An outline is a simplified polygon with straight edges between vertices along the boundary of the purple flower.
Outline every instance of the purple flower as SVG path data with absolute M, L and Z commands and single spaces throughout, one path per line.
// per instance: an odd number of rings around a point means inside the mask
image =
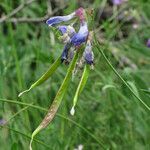
M 91 64 L 89 65 L 93 64 L 94 60 L 94 55 L 92 50 L 92 46 L 90 41 L 88 41 L 83 54 L 85 60 L 87 64 Z
M 65 22 L 70 20 L 75 17 L 75 12 L 71 13 L 70 15 L 62 16 L 53 17 L 47 20 L 46 22 L 49 26 L 53 26 L 62 22 Z
M 66 43 L 64 44 L 69 43 L 70 43 L 70 38 L 76 33 L 74 28 L 73 27 L 69 25 L 70 26 L 59 26 L 58 29 L 62 34 L 62 36 L 58 38 L 60 39 L 64 42 L 62 43 Z
M 75 46 L 79 46 L 80 45 L 87 40 L 88 33 L 88 29 L 87 22 L 83 22 L 80 24 L 80 28 L 78 33 L 75 33 L 71 39 L 71 43 Z
M 68 52 L 71 47 L 71 44 L 69 43 L 67 43 L 64 48 L 61 56 L 61 60 L 63 63 L 65 59 L 66 61 L 68 58 Z
M 59 26 L 58 29 L 62 34 L 63 36 L 66 32 L 68 36 L 71 37 L 76 33 L 74 28 L 73 27 L 69 25 L 70 26 L 61 25 L 63 26 Z
M 123 3 L 123 0 L 112 0 L 113 4 L 115 5 L 119 5 Z
M 147 42 L 146 46 L 147 44 L 147 48 L 148 46 L 150 49 L 150 39 L 148 39 Z
M 80 8 L 75 11 L 75 14 L 78 18 L 79 16 L 80 22 L 84 22 L 85 20 L 85 11 L 82 7 Z
M 67 26 L 63 25 L 64 26 L 59 26 L 58 29 L 62 34 L 62 35 L 66 33 L 67 31 Z

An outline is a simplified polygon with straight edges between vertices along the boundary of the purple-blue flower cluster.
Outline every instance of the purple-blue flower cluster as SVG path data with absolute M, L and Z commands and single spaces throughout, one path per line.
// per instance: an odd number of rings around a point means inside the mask
M 61 56 L 62 62 L 67 62 L 69 58 L 69 51 L 73 46 L 74 50 L 76 50 L 83 44 L 85 43 L 86 44 L 85 49 L 83 55 L 84 59 L 86 63 L 92 65 L 94 61 L 94 55 L 92 51 L 92 40 L 91 35 L 88 29 L 88 26 L 85 15 L 86 15 L 85 11 L 83 8 L 79 8 L 74 12 L 70 14 L 70 15 L 53 17 L 47 20 L 46 22 L 49 26 L 53 26 L 53 27 L 57 25 L 59 26 L 55 27 L 60 31 L 62 35 L 60 39 L 62 40 L 65 45 Z M 74 29 L 73 25 L 58 25 L 59 24 L 70 20 L 74 18 L 76 18 L 74 17 L 79 18 L 80 24 L 79 30 L 76 33 L 75 27 Z M 72 51 L 71 54 L 73 54 Z

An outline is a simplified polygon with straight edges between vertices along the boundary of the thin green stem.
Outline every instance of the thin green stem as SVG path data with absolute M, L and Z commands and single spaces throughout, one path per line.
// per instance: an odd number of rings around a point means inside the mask
M 92 138 L 101 146 L 104 148 L 102 149 L 107 149 L 103 146 L 105 145 L 103 143 L 105 142 L 102 142 L 98 139 L 89 131 L 85 128 L 76 122 L 71 119 L 66 117 L 62 115 L 57 113 L 56 116 L 60 117 L 74 124 L 78 127 L 83 130 Z M 3 99 L 0 98 L 0 101 L 14 104 L 22 105 L 31 107 L 39 110 L 47 112 L 48 110 L 48 109 L 35 105 L 26 103 L 13 100 Z M 32 138 L 28 136 L 30 139 Z M 36 141 L 35 138 L 34 141 Z
M 31 136 L 29 136 L 21 132 L 11 128 L 7 126 L 0 126 L 0 128 L 6 128 L 12 131 L 25 137 L 29 139 L 31 139 Z M 33 139 L 34 142 L 35 140 L 35 142 L 40 144 L 44 146 L 49 149 L 52 147 L 50 147 L 41 141 L 37 139 Z
M 99 48 L 100 44 L 97 42 L 96 41 L 96 46 L 97 50 L 101 53 L 106 62 L 109 66 L 120 79 L 124 84 L 136 98 L 150 111 L 150 108 L 140 97 L 139 98 L 128 84 L 117 71 L 112 65 L 109 60 L 108 60 L 106 56 L 101 48 Z
M 17 112 L 6 121 L 6 123 L 7 123 L 18 115 L 22 112 L 29 108 L 31 106 L 27 106 L 23 108 Z

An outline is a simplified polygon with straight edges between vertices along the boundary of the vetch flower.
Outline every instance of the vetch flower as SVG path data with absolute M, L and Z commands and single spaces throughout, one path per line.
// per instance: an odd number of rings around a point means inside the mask
M 63 25 L 62 26 L 58 26 L 58 30 L 62 33 L 62 35 L 66 33 L 67 31 L 67 26 Z
M 59 38 L 64 42 L 62 43 L 66 43 L 70 42 L 70 38 L 76 33 L 75 29 L 71 26 L 70 25 L 68 26 L 59 26 L 58 29 L 62 34 L 63 35 Z
M 147 44 L 147 48 L 148 46 L 150 49 L 150 39 L 148 39 L 147 42 L 146 46 Z
M 116 5 L 121 5 L 123 2 L 123 0 L 112 0 L 113 4 Z
M 73 116 L 75 112 L 75 108 L 77 101 L 77 100 L 85 85 L 87 81 L 89 73 L 89 65 L 93 66 L 94 59 L 94 55 L 92 51 L 92 32 L 88 32 L 88 27 L 85 10 L 83 8 L 79 8 L 79 9 L 69 15 L 65 16 L 61 16 L 53 17 L 47 20 L 46 22 L 48 25 L 53 27 L 58 24 L 64 22 L 68 21 L 75 17 L 79 18 L 80 19 L 75 21 L 79 22 L 80 27 L 77 33 L 72 24 L 70 25 L 61 25 L 55 27 L 60 31 L 62 36 L 60 37 L 65 45 L 63 51 L 61 55 L 41 78 L 32 85 L 30 86 L 32 87 L 22 93 L 29 92 L 31 88 L 36 86 L 42 83 L 48 79 L 55 71 L 61 63 L 61 62 L 70 63 L 68 68 L 67 73 L 51 105 L 46 115 L 40 124 L 35 130 L 32 134 L 30 144 L 30 150 L 32 149 L 32 142 L 34 138 L 34 136 L 48 125 L 53 119 L 59 107 L 65 93 L 69 85 L 70 81 L 73 76 L 75 71 L 78 66 L 81 68 L 80 66 L 84 65 L 84 69 L 82 73 L 82 75 L 73 100 L 73 106 L 70 112 Z M 84 45 L 81 44 L 86 44 L 86 46 L 84 52 L 83 51 Z M 85 64 L 85 60 L 86 62 L 88 64 Z
M 74 18 L 75 17 L 79 17 L 79 18 L 81 22 L 85 20 L 85 10 L 82 8 L 77 9 L 75 12 L 74 12 L 68 15 L 64 16 L 58 16 L 49 18 L 46 22 L 49 26 L 55 26 L 56 24 L 60 24 L 59 23 L 68 21 Z
M 80 22 L 80 28 L 78 32 L 79 33 L 73 34 L 75 35 L 71 38 L 71 42 L 74 46 L 78 46 L 85 42 L 86 42 L 88 34 L 88 26 L 86 20 L 85 14 L 85 10 L 83 8 L 79 8 L 79 9 L 75 11 L 75 14 L 78 18 L 79 16 Z
M 71 42 L 74 46 L 78 46 L 82 44 L 84 42 L 86 42 L 88 34 L 88 29 L 87 22 L 83 22 L 80 24 L 80 28 L 78 32 L 79 33 L 76 33 L 72 36 L 71 41 Z
M 56 24 L 60 24 L 59 23 L 68 21 L 75 17 L 75 14 L 77 13 L 74 12 L 69 15 L 64 16 L 60 16 L 52 17 L 45 22 L 50 26 L 55 26 Z
M 75 15 L 78 17 L 79 17 L 81 23 L 85 21 L 86 19 L 85 15 L 86 16 L 85 10 L 81 7 L 82 8 L 80 8 L 75 11 Z
M 61 56 L 61 60 L 62 62 L 67 61 L 68 57 L 68 52 L 71 47 L 71 44 L 69 43 L 68 42 L 65 46 Z
M 92 50 L 92 46 L 90 42 L 89 43 L 88 42 L 84 51 L 84 54 L 83 55 L 86 62 L 88 64 L 92 65 L 94 62 L 94 55 Z
M 83 55 L 86 62 L 88 64 L 92 65 L 94 62 L 94 53 L 93 55 L 91 40 L 92 42 L 92 34 L 94 33 L 90 32 L 88 36 L 88 37 L 85 49 Z
M 64 26 L 59 26 L 58 28 L 59 32 L 60 30 L 63 36 L 65 33 L 69 34 L 67 35 L 71 37 L 76 33 L 75 29 L 70 25 L 68 26 L 62 25 Z

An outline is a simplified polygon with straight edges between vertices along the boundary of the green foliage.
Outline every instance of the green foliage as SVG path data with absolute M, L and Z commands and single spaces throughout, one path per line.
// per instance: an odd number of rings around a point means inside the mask
M 57 93 L 48 111 L 48 112 L 40 124 L 35 130 L 32 134 L 32 137 L 30 143 L 30 150 L 32 150 L 32 142 L 34 138 L 34 136 L 40 132 L 40 130 L 44 129 L 52 120 L 54 117 L 57 111 L 64 96 L 64 94 L 65 94 L 70 82 L 71 76 L 72 78 L 72 73 L 74 69 L 78 59 L 78 52 L 76 52 L 67 71 L 67 73 Z
M 53 75 L 53 74 L 57 69 L 60 65 L 61 63 L 61 57 L 60 57 L 52 64 L 51 68 L 50 66 L 49 69 L 45 72 L 47 73 L 45 73 L 35 82 L 31 85 L 29 89 L 22 92 L 18 95 L 19 97 L 23 94 L 27 92 L 28 92 L 35 87 L 40 85 Z
M 83 91 L 81 92 L 77 106 L 75 115 L 71 116 L 69 112 L 72 105 L 72 98 L 73 98 L 81 78 L 81 74 L 78 74 L 74 82 L 70 82 L 67 92 L 64 96 L 62 103 L 55 118 L 49 127 L 38 134 L 34 140 L 33 145 L 33 149 L 40 150 L 52 149 L 57 150 L 65 150 L 77 148 L 81 144 L 87 149 L 93 150 L 98 149 L 118 149 L 145 150 L 150 148 L 150 121 L 149 112 L 137 99 L 118 77 L 108 65 L 102 55 L 96 47 L 93 47 L 95 58 L 95 69 L 90 71 L 88 79 Z M 14 149 L 28 149 L 31 138 L 31 134 L 43 118 L 44 114 L 48 111 L 48 106 L 53 100 L 66 74 L 67 66 L 61 64 L 56 73 L 48 80 L 43 85 L 39 86 L 27 94 L 22 97 L 18 98 L 19 92 L 27 88 L 43 74 L 55 61 L 60 55 L 64 46 L 56 39 L 54 41 L 50 40 L 49 33 L 54 34 L 52 30 L 48 28 L 45 23 L 22 23 L 14 24 L 7 22 L 0 25 L 0 38 L 1 42 L 0 47 L 0 118 L 10 121 L 4 126 L 0 127 L 0 142 L 1 148 L 5 150 Z M 126 24 L 124 21 L 118 22 L 114 19 L 115 15 L 113 14 L 108 18 L 104 20 L 100 20 L 100 23 L 97 22 L 98 16 L 93 17 L 95 18 L 94 28 L 100 28 L 100 32 L 96 31 L 102 42 L 98 47 L 102 49 L 104 54 L 114 68 L 125 81 L 137 96 L 150 106 L 150 97 L 149 93 L 150 77 L 150 51 L 145 44 L 150 35 L 149 18 L 150 14 L 149 2 L 145 0 L 128 1 L 128 7 L 136 10 L 141 19 L 139 22 L 139 28 L 133 29 L 131 24 Z M 33 3 L 30 7 L 26 7 L 19 13 L 13 17 L 43 17 L 47 12 L 47 7 L 45 1 L 39 1 Z M 66 9 L 61 10 L 61 14 L 68 14 L 81 5 L 97 9 L 106 7 L 106 0 L 96 0 L 91 4 L 86 1 L 80 2 L 83 4 L 77 4 L 77 1 L 70 2 Z M 6 13 L 10 12 L 23 1 L 21 0 L 12 1 L 4 0 L 0 5 L 5 8 Z M 121 68 L 118 64 L 121 55 L 128 57 L 138 67 L 134 69 L 127 65 Z M 128 34 L 127 37 L 123 37 L 118 41 L 118 34 L 122 29 Z M 113 52 L 114 48 L 117 52 L 114 57 Z

